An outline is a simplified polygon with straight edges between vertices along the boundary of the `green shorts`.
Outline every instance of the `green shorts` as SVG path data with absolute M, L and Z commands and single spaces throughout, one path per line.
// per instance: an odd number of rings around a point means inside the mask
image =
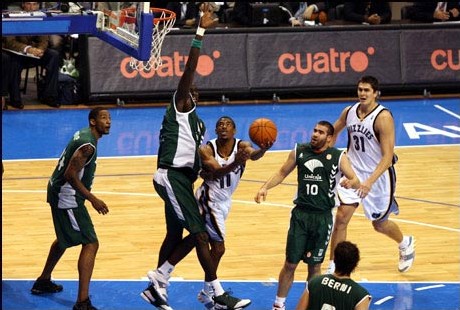
M 198 204 L 193 192 L 193 186 L 194 180 L 190 178 L 190 176 L 177 170 L 159 168 L 154 176 L 154 186 L 156 191 L 165 203 L 165 213 L 167 228 L 168 231 L 182 231 L 184 228 L 192 234 L 206 231 L 205 224 L 199 210 Z
M 289 263 L 298 264 L 301 260 L 310 265 L 318 264 L 323 262 L 328 245 L 333 226 L 333 219 L 332 212 L 330 211 L 322 213 L 314 213 L 303 207 L 296 206 L 291 213 L 290 225 L 287 238 L 286 251 L 286 259 Z
M 52 215 L 57 239 L 61 248 L 63 249 L 82 244 L 87 244 L 94 243 L 98 241 L 91 218 L 85 206 L 82 204 L 76 208 L 66 209 L 60 209 L 56 206 L 51 206 Z

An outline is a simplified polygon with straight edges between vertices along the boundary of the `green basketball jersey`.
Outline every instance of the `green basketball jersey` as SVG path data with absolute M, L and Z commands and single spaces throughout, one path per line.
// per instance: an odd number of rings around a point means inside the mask
M 335 206 L 335 189 L 338 181 L 339 161 L 343 152 L 335 148 L 329 148 L 321 153 L 315 153 L 309 143 L 296 144 L 296 151 L 297 175 L 298 187 L 297 196 L 294 201 L 295 205 L 305 207 L 312 211 L 327 211 L 331 209 Z
M 359 284 L 349 278 L 343 279 L 338 278 L 333 275 L 328 274 L 315 277 L 309 281 L 308 285 L 309 295 L 309 303 L 308 310 L 317 310 L 326 309 L 345 310 L 354 309 L 357 304 L 365 298 L 371 298 L 369 292 Z
M 79 177 L 81 181 L 88 190 L 91 190 L 92 185 L 96 168 L 97 148 L 97 140 L 89 128 L 85 128 L 76 132 L 64 150 L 60 157 L 57 165 L 48 183 L 48 201 L 55 207 L 59 203 L 59 208 L 74 208 L 83 203 L 85 199 L 66 181 L 64 174 L 74 153 L 82 147 L 86 145 L 91 145 L 95 150 L 92 157 L 89 158 L 83 169 L 79 173 Z
M 183 113 L 176 110 L 175 103 L 175 93 L 172 100 L 168 107 L 164 116 L 159 136 L 160 144 L 158 154 L 158 167 L 163 168 L 191 168 L 196 175 L 199 172 L 201 165 L 198 149 L 203 140 L 206 129 L 204 123 L 198 116 L 196 112 L 196 105 L 188 112 Z

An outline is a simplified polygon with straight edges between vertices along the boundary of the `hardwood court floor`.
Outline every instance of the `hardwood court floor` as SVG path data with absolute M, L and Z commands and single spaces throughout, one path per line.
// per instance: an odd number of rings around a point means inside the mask
M 417 240 L 415 265 L 408 273 L 400 274 L 397 270 L 398 254 L 396 244 L 384 236 L 373 231 L 371 224 L 364 218 L 361 208 L 356 211 L 349 228 L 349 239 L 358 244 L 361 250 L 362 259 L 355 275 L 356 280 L 383 281 L 460 281 L 459 257 L 460 249 L 459 229 L 460 209 L 460 145 L 398 148 L 399 161 L 397 165 L 398 180 L 397 195 L 401 213 L 393 217 L 405 234 L 413 234 Z M 107 216 L 98 215 L 91 206 L 87 203 L 100 240 L 100 247 L 92 279 L 138 279 L 157 264 L 157 254 L 165 232 L 162 200 L 155 193 L 151 182 L 156 163 L 156 157 L 99 158 L 93 192 L 108 204 L 110 212 Z M 234 196 L 233 208 L 227 223 L 227 251 L 219 267 L 218 276 L 224 280 L 265 280 L 277 278 L 284 259 L 285 242 L 293 196 L 296 189 L 294 172 L 279 186 L 271 190 L 265 203 L 258 205 L 252 200 L 258 188 L 286 159 L 288 151 L 268 152 L 265 157 L 256 162 L 249 162 L 241 183 Z M 48 178 L 55 166 L 57 160 L 41 160 L 37 161 L 6 161 L 2 185 L 2 275 L 4 279 L 34 279 L 40 274 L 54 235 L 50 211 L 46 201 L 46 186 Z M 77 279 L 77 261 L 79 248 L 71 248 L 66 252 L 52 276 L 57 279 Z M 194 252 L 177 266 L 173 276 L 188 279 L 202 279 L 203 275 Z M 296 274 L 296 281 L 305 280 L 306 267 L 301 263 Z

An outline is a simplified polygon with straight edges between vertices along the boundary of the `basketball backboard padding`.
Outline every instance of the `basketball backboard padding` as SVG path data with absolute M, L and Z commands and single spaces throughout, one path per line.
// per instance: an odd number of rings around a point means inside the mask
M 96 14 L 76 15 L 52 14 L 36 15 L 29 14 L 21 17 L 19 14 L 2 14 L 2 36 L 38 35 L 65 34 L 90 34 L 96 32 Z

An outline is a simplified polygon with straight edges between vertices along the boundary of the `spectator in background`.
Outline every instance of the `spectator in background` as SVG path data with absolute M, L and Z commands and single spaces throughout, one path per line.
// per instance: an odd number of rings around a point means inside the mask
M 180 28 L 189 28 L 194 27 L 199 19 L 198 13 L 199 13 L 198 7 L 197 3 L 193 2 L 167 2 L 166 9 L 173 11 L 176 15 L 176 20 L 174 26 Z
M 422 1 L 416 1 L 413 6 L 408 8 L 408 16 L 410 20 L 418 22 L 436 22 L 459 21 L 460 19 L 460 1 L 435 2 L 429 1 L 428 2 Z
M 294 16 L 294 20 L 291 21 L 292 26 L 302 26 L 306 25 L 305 21 L 309 21 L 313 23 L 319 24 L 323 24 L 323 25 L 327 22 L 328 18 L 327 11 L 327 3 L 322 1 L 316 1 L 312 2 L 300 2 L 297 10 Z
M 2 86 L 1 90 L 2 104 L 2 110 L 6 110 L 7 108 L 6 101 L 6 97 L 8 96 L 8 92 L 10 77 L 9 79 L 10 71 L 10 66 L 11 60 L 10 56 L 6 52 L 2 51 Z
M 267 1 L 255 2 L 248 2 L 236 1 L 234 5 L 233 12 L 233 20 L 238 24 L 242 26 L 253 26 L 252 16 L 252 12 L 251 5 L 256 4 L 260 4 L 267 3 L 267 5 L 272 4 L 277 4 L 281 7 L 279 11 L 280 16 L 276 19 L 282 24 L 287 24 L 291 25 L 294 17 L 294 13 L 298 10 L 299 4 L 298 2 L 271 2 Z
M 18 63 L 18 66 L 11 66 L 10 76 L 11 80 L 9 89 L 10 97 L 10 104 L 15 107 L 21 109 L 24 107 L 20 92 L 21 72 L 23 68 L 38 65 L 43 66 L 46 72 L 44 86 L 38 95 L 41 102 L 53 107 L 59 107 L 58 96 L 58 80 L 60 57 L 59 52 L 49 48 L 49 36 L 7 36 L 3 47 L 12 51 L 9 54 L 13 63 Z M 23 2 L 22 5 L 23 10 L 28 12 L 39 10 L 39 2 Z
M 347 21 L 373 25 L 384 24 L 390 23 L 392 18 L 391 9 L 388 1 L 381 1 L 376 0 L 372 1 L 346 1 L 344 4 L 344 19 Z

